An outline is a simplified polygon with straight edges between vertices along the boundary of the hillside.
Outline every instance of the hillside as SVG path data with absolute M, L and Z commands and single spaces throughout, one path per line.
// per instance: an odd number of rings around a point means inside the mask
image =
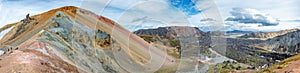
M 13 28 L 1 39 L 0 46 L 1 50 L 6 52 L 0 56 L 0 71 L 5 73 L 16 72 L 62 72 L 85 73 L 103 73 L 110 72 L 114 73 L 119 72 L 125 73 L 126 72 L 153 72 L 159 70 L 161 66 L 166 67 L 173 66 L 175 63 L 175 59 L 167 54 L 164 50 L 159 49 L 149 44 L 139 37 L 122 27 L 118 24 L 104 17 L 95 14 L 87 10 L 71 6 L 68 6 L 51 10 L 41 14 L 35 15 L 13 24 L 7 25 L 1 28 L 1 31 L 11 27 Z
M 286 59 L 280 62 L 273 65 L 266 69 L 264 69 L 258 72 L 266 72 L 271 73 L 269 72 L 284 73 L 288 73 L 299 72 L 300 70 L 299 71 L 300 66 L 299 68 L 300 60 L 300 55 L 299 54 L 292 57 Z
M 258 48 L 261 48 L 267 50 L 276 52 L 280 53 L 284 53 L 294 55 L 300 52 L 299 49 L 300 43 L 299 45 L 300 41 L 299 40 L 300 38 L 299 33 L 300 35 L 300 31 L 297 31 L 293 32 L 287 33 L 283 35 L 277 36 L 276 37 L 265 40 L 265 42 L 261 44 L 255 44 L 254 46 Z

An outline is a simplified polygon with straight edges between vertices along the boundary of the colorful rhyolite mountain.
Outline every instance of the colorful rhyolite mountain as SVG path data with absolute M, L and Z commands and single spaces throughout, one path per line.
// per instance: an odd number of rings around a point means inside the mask
M 19 72 L 39 73 L 46 72 L 86 73 L 113 73 L 120 72 L 118 73 L 135 72 L 153 72 L 158 70 L 163 67 L 170 67 L 174 66 L 176 61 L 173 57 L 168 55 L 164 50 L 155 47 L 129 31 L 122 27 L 118 24 L 104 17 L 95 14 L 89 11 L 79 8 L 71 6 L 68 6 L 56 9 L 24 19 L 22 21 L 7 25 L 1 28 L 1 32 L 5 30 L 10 30 L 7 28 L 12 28 L 1 40 L 0 45 L 1 51 L 4 52 L 0 57 L 0 72 L 6 73 Z

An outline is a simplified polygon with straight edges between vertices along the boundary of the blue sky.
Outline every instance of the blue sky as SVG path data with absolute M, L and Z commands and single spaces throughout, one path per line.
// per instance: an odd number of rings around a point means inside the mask
M 75 6 L 90 10 L 98 14 L 109 18 L 113 20 L 127 28 L 132 31 L 139 29 L 154 28 L 166 26 L 189 26 L 198 27 L 205 31 L 219 29 L 228 31 L 233 30 L 258 31 L 275 31 L 287 29 L 299 28 L 300 26 L 299 22 L 300 18 L 300 6 L 296 4 L 300 2 L 299 0 L 239 0 L 241 1 L 233 0 L 167 0 L 104 0 L 0 0 L 0 26 L 11 23 L 19 21 L 24 18 L 27 13 L 29 13 L 32 15 L 38 14 L 52 9 L 64 6 Z
M 195 2 L 196 3 L 197 2 L 190 0 L 168 0 L 168 2 L 170 5 L 175 7 L 176 8 L 177 8 L 183 12 L 187 15 L 192 15 L 199 14 L 201 11 L 201 9 L 197 9 L 196 6 Z

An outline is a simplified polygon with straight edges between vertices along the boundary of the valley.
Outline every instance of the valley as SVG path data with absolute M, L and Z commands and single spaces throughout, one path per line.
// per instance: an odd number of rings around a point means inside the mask
M 267 68 L 270 66 L 295 55 L 294 53 L 290 52 L 282 52 L 275 49 L 280 49 L 280 47 L 274 47 L 283 44 L 287 41 L 272 41 L 278 39 L 283 39 L 283 37 L 288 37 L 287 39 L 294 39 L 290 37 L 292 34 L 298 33 L 298 31 L 287 33 L 283 35 L 277 36 L 273 38 L 269 38 L 268 40 L 253 39 L 249 39 L 241 37 L 231 38 L 224 37 L 225 35 L 221 33 L 217 32 L 202 32 L 198 29 L 196 29 L 198 31 L 190 32 L 195 29 L 193 27 L 172 26 L 170 27 L 161 27 L 157 29 L 144 29 L 136 31 L 135 33 L 141 36 L 148 36 L 147 38 L 143 37 L 146 41 L 153 43 L 164 42 L 163 44 L 168 46 L 168 42 L 169 43 L 175 43 L 167 40 L 174 40 L 179 44 L 175 46 L 180 48 L 179 55 L 181 59 L 185 59 L 190 58 L 193 60 L 193 58 L 197 58 L 202 59 L 202 56 L 207 57 L 212 60 L 207 63 L 201 63 L 204 65 L 199 65 L 194 62 L 187 62 L 193 65 L 199 66 L 199 71 L 204 70 L 208 70 L 208 65 L 209 66 L 219 65 L 215 67 L 209 67 L 215 69 L 209 69 L 208 73 L 209 72 L 215 73 L 216 72 L 228 72 L 232 71 L 241 72 L 246 71 L 246 72 L 250 70 L 250 72 Z M 233 68 L 225 66 L 227 68 L 221 67 L 217 67 L 222 65 L 220 64 L 228 64 L 233 65 Z M 261 46 L 274 46 L 271 48 L 266 49 Z M 184 30 L 190 33 L 185 33 L 184 31 L 174 32 L 178 30 Z M 290 40 L 290 42 L 299 42 L 296 40 Z M 284 48 L 289 49 L 297 50 L 297 48 Z M 296 44 L 292 45 L 288 44 L 290 46 L 296 46 Z M 215 42 L 216 41 L 223 41 L 225 42 Z M 170 39 L 169 36 L 174 36 Z M 196 69 L 189 69 L 196 71 Z M 159 30 L 161 32 L 155 32 Z M 161 40 L 165 38 L 165 41 Z M 225 48 L 219 48 L 221 47 L 227 47 Z M 223 56 L 225 58 L 219 58 Z M 300 38 L 294 37 L 298 39 Z M 272 43 L 279 43 L 275 44 Z M 284 31 L 279 31 L 282 32 Z

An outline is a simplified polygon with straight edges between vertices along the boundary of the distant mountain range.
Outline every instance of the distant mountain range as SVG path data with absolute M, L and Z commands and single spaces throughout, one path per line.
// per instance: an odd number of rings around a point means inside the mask
M 172 39 L 180 37 L 186 37 L 190 36 L 199 37 L 203 36 L 206 33 L 202 31 L 195 27 L 178 26 L 171 26 L 169 27 L 160 27 L 156 29 L 141 29 L 133 32 L 138 35 L 148 35 L 155 36 L 155 35 L 170 39 Z
M 234 30 L 230 31 L 226 31 L 226 33 L 230 34 L 234 33 L 243 34 L 253 33 L 253 31 L 247 31 L 237 30 Z
M 240 37 L 247 38 L 271 38 L 282 35 L 293 32 L 299 31 L 299 29 L 291 29 L 289 30 L 283 30 L 276 32 L 256 32 L 248 33 Z

